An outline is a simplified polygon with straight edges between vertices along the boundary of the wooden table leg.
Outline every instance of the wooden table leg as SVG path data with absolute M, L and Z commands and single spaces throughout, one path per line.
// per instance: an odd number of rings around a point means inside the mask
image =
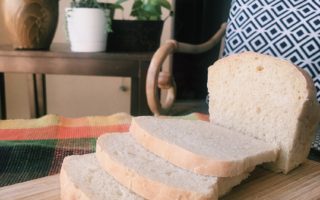
M 148 68 L 150 64 L 150 61 L 141 61 L 140 64 L 139 81 L 139 102 L 138 101 L 139 107 L 139 114 L 142 115 L 151 115 L 152 113 L 149 108 L 147 103 L 146 92 L 146 79 Z
M 130 110 L 130 114 L 134 116 L 140 115 L 139 114 L 139 110 L 138 106 L 139 98 L 138 92 L 139 94 L 139 78 L 131 77 L 131 89 Z
M 0 73 L 0 105 L 1 103 L 0 108 L 0 119 L 6 119 L 7 115 L 6 117 L 6 109 L 5 92 L 5 82 L 4 73 Z
M 46 114 L 47 114 L 46 95 L 46 78 L 44 74 L 34 74 L 33 77 L 34 83 L 34 87 L 35 93 L 34 91 L 35 97 L 35 101 L 36 117 L 40 117 Z
M 148 115 L 152 114 L 149 108 L 148 108 L 146 96 L 146 78 L 147 72 L 150 62 L 151 61 L 140 61 L 139 64 L 139 73 L 138 78 L 135 77 L 131 78 L 131 110 L 130 108 L 131 115 L 135 116 L 142 115 Z
M 33 74 L 30 76 L 28 76 L 28 85 L 29 105 L 31 114 L 31 118 L 37 118 L 42 116 L 46 114 L 46 92 L 45 75 L 41 74 Z

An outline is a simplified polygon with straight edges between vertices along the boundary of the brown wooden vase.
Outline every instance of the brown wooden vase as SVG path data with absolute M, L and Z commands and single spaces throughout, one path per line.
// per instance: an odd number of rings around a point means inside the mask
M 4 15 L 5 24 L 10 34 L 14 49 L 46 50 L 49 49 L 55 33 L 57 25 L 58 20 L 59 8 L 59 0 L 2 0 L 2 11 Z

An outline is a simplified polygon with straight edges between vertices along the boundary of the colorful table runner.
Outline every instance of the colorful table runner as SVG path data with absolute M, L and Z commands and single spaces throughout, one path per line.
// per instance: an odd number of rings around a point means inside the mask
M 109 116 L 100 116 L 76 118 L 66 118 L 62 116 L 52 115 L 47 115 L 39 119 L 19 120 L 6 120 L 0 121 L 0 187 L 38 178 L 59 173 L 63 159 L 69 155 L 90 153 L 95 151 L 95 144 L 97 137 L 105 133 L 120 132 L 127 132 L 131 121 L 131 116 L 124 113 L 119 113 Z M 208 120 L 208 116 L 200 113 L 192 113 L 192 114 L 179 117 L 181 118 L 199 120 Z

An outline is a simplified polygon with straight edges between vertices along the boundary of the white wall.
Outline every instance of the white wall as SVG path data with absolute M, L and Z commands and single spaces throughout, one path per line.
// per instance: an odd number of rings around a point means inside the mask
M 52 113 L 72 117 L 76 117 L 88 115 L 106 115 L 118 112 L 130 112 L 130 90 L 124 92 L 120 90 L 120 86 L 123 85 L 130 88 L 130 78 L 81 76 L 47 75 L 47 93 L 48 113 Z M 26 118 L 30 117 L 29 102 L 27 92 L 27 75 L 19 74 L 10 74 L 6 76 L 6 94 L 8 109 L 8 118 Z M 64 25 L 64 10 L 69 4 L 70 0 L 60 0 L 60 7 L 59 22 L 53 42 L 60 43 L 66 43 Z M 123 18 L 128 19 L 131 2 L 124 4 L 125 12 L 117 11 L 115 17 L 119 19 Z M 171 20 L 167 20 L 165 24 L 162 40 L 163 41 L 170 37 Z M 0 43 L 5 43 L 7 40 L 7 35 L 3 28 L 3 24 L 0 19 Z

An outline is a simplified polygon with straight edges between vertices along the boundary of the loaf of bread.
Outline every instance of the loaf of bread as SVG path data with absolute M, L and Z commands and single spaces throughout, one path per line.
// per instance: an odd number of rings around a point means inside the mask
M 234 186 L 238 184 L 248 176 L 248 172 L 242 174 L 242 175 L 230 178 L 219 178 L 211 176 L 202 176 L 180 168 L 157 156 L 148 151 L 136 142 L 134 138 L 129 134 L 110 134 L 99 137 L 97 142 L 96 151 L 97 158 L 103 169 L 104 169 L 120 183 L 136 193 L 147 199 L 169 200 L 178 199 L 188 199 L 192 200 L 209 199 L 216 199 L 228 191 Z
M 209 199 L 216 199 L 226 193 L 246 178 L 257 164 L 268 162 L 265 166 L 277 171 L 287 173 L 300 164 L 307 158 L 312 138 L 320 118 L 320 108 L 315 96 L 315 90 L 312 80 L 305 72 L 286 61 L 276 58 L 251 52 L 237 54 L 221 59 L 209 68 L 208 79 L 210 122 L 184 120 L 180 119 L 167 119 L 151 117 L 139 117 L 133 118 L 129 133 L 102 135 L 97 141 L 95 156 L 91 154 L 82 156 L 71 156 L 66 158 L 63 163 L 60 176 L 61 184 L 61 195 L 63 200 L 80 199 L 152 199 L 161 200 L 184 199 L 192 200 Z
M 196 120 L 187 120 L 172 118 L 165 119 L 147 116 L 133 118 L 130 127 L 130 131 L 138 142 L 151 152 L 169 161 L 179 167 L 187 169 L 199 174 L 221 177 L 230 177 L 240 175 L 259 164 L 266 162 L 276 161 L 278 149 L 276 146 L 230 130 L 219 126 L 213 125 L 208 122 Z
M 316 99 L 314 83 L 306 72 L 287 61 L 278 58 L 251 52 L 246 52 L 234 55 L 218 60 L 208 70 L 208 77 L 209 107 L 210 121 L 215 125 L 219 125 L 272 144 L 278 145 L 280 149 L 279 157 L 276 162 L 268 167 L 276 171 L 288 172 L 306 160 L 310 147 L 319 119 L 320 114 L 319 105 Z
M 129 191 L 128 189 L 121 185 L 113 178 L 104 171 L 99 165 L 94 154 L 89 154 L 85 155 L 81 155 L 69 156 L 64 159 L 61 170 L 60 174 L 61 196 L 61 200 L 105 200 L 109 199 L 120 200 L 143 200 L 143 198 Z

